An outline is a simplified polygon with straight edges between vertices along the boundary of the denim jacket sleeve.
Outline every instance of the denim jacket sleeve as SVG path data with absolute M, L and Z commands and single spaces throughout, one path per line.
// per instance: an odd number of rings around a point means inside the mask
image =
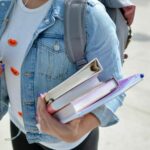
M 113 76 L 117 79 L 121 79 L 122 77 L 122 72 L 121 74 L 122 67 L 120 57 L 119 48 L 119 44 L 118 39 L 116 33 L 116 29 L 114 24 L 110 18 L 107 14 L 105 9 L 103 5 L 101 3 L 97 3 L 94 5 L 88 5 L 87 9 L 86 22 L 87 41 L 86 52 L 86 57 L 88 61 L 96 57 L 98 58 L 104 70 L 100 73 L 99 78 L 101 81 L 105 81 L 109 79 Z M 101 122 L 101 126 L 104 127 L 112 125 L 118 122 L 118 118 L 115 114 L 115 112 L 120 105 L 121 107 L 125 94 L 122 94 L 114 99 L 110 102 L 96 109 L 92 112 L 100 121 Z

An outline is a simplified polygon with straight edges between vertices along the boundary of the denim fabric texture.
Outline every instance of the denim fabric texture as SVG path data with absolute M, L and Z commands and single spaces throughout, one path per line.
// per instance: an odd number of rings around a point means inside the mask
M 52 6 L 34 34 L 33 38 L 29 45 L 22 65 L 21 72 L 21 94 L 23 117 L 26 133 L 27 139 L 29 143 L 42 142 L 47 142 L 56 143 L 60 141 L 54 137 L 44 134 L 40 134 L 38 129 L 36 126 L 36 110 L 37 98 L 39 93 L 43 93 L 48 91 L 66 79 L 70 76 L 77 71 L 76 65 L 70 62 L 65 52 L 64 39 L 64 0 L 54 0 Z M 118 79 L 122 78 L 121 68 L 122 68 L 119 51 L 118 49 L 119 45 L 114 24 L 106 12 L 104 7 L 101 3 L 96 0 L 88 0 L 85 21 L 85 29 L 87 33 L 87 43 L 85 51 L 85 58 L 89 61 L 96 57 L 99 59 L 104 69 L 98 78 L 102 81 L 105 81 L 113 77 L 113 76 Z M 115 114 L 115 112 L 119 106 L 121 106 L 125 95 L 120 95 L 109 103 L 100 107 L 92 112 L 100 121 L 102 127 L 110 126 L 118 122 L 118 118 Z M 0 0 L 0 38 L 5 30 L 14 4 L 17 0 Z M 5 80 L 5 75 L 4 73 L 0 79 L 0 120 L 8 110 L 7 105 L 3 105 L 9 103 L 9 97 L 7 91 Z

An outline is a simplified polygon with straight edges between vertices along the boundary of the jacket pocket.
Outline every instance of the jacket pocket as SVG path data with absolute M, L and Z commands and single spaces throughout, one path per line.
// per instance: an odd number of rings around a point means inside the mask
M 53 53 L 55 54 L 64 52 L 64 43 L 63 36 L 61 35 L 49 35 L 45 34 L 41 36 L 40 37 L 38 41 L 38 44 L 40 51 L 50 51 L 48 52 Z
M 38 39 L 37 48 L 37 73 L 38 71 L 39 75 L 46 76 L 47 79 L 52 80 L 57 80 L 61 81 L 65 79 L 73 73 L 75 69 L 75 65 L 70 62 L 66 54 L 64 47 L 64 41 L 62 37 L 62 36 L 53 37 L 51 36 L 43 36 Z

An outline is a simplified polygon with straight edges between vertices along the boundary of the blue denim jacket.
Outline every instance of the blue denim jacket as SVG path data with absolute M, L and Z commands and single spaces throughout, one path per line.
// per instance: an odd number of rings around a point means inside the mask
M 36 126 L 36 109 L 37 97 L 39 93 L 43 93 L 49 90 L 57 85 L 66 79 L 71 75 L 77 71 L 75 64 L 71 63 L 66 55 L 65 51 L 64 42 L 64 0 L 54 0 L 52 6 L 34 34 L 33 38 L 29 45 L 22 65 L 21 72 L 21 96 L 23 113 L 23 117 L 27 138 L 29 143 L 40 142 L 51 142 L 55 143 L 59 141 L 59 140 L 51 136 L 44 134 L 39 134 L 38 128 Z M 87 43 L 85 52 L 85 56 L 88 61 L 96 57 L 99 59 L 104 69 L 100 76 L 99 75 L 100 80 L 105 81 L 109 79 L 113 76 L 119 79 L 122 77 L 121 70 L 122 66 L 121 65 L 120 56 L 118 48 L 119 43 L 116 35 L 115 26 L 107 14 L 102 4 L 96 0 L 88 0 L 88 4 L 86 13 L 85 23 L 85 27 L 87 34 Z M 121 106 L 123 99 L 124 95 L 121 95 L 107 104 L 100 107 L 92 112 L 100 121 L 103 127 L 112 125 L 118 122 L 118 118 L 114 113 L 119 106 Z M 7 25 L 14 4 L 17 0 L 0 0 L 0 37 L 1 37 Z M 7 91 L 5 80 L 5 75 L 4 73 L 0 79 L 0 120 L 8 110 L 7 105 L 3 105 L 9 103 L 9 97 Z

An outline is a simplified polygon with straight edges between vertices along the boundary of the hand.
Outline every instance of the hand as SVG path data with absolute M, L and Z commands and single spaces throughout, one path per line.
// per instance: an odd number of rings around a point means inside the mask
M 55 137 L 61 140 L 68 142 L 73 142 L 79 139 L 87 133 L 95 128 L 100 124 L 96 117 L 94 115 L 90 114 L 85 115 L 85 116 L 74 120 L 66 124 L 64 124 L 60 122 L 47 112 L 46 107 L 46 105 L 44 97 L 46 95 L 43 95 L 38 98 L 37 111 L 38 118 L 38 122 L 40 125 L 40 127 L 41 131 L 45 133 Z

